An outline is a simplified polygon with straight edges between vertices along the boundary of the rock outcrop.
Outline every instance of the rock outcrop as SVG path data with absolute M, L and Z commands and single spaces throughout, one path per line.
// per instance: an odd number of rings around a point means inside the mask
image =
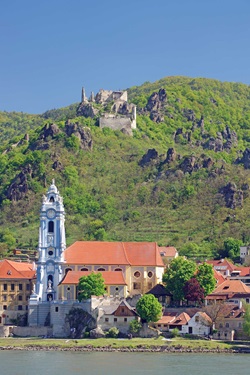
M 227 208 L 234 209 L 238 207 L 241 208 L 243 207 L 243 192 L 241 189 L 237 189 L 237 187 L 235 183 L 231 183 L 231 182 L 225 186 L 221 188 L 219 192 L 223 195 L 225 201 L 225 205 Z
M 65 131 L 67 135 L 67 136 L 71 136 L 73 133 L 80 141 L 80 147 L 85 150 L 91 151 L 93 147 L 93 142 L 90 130 L 89 128 L 80 126 L 78 123 L 72 123 L 68 120 L 65 125 Z
M 167 100 L 167 95 L 165 89 L 161 89 L 157 92 L 153 92 L 151 96 L 149 97 L 145 110 L 146 111 L 150 112 L 150 119 L 155 122 L 160 122 L 164 121 L 164 117 L 162 112 L 161 111 L 163 108 Z
M 14 202 L 18 201 L 24 198 L 27 193 L 29 189 L 28 182 L 28 178 L 33 176 L 32 175 L 32 170 L 30 165 L 26 166 L 28 167 L 23 168 L 21 172 L 16 176 L 10 186 L 8 187 L 6 195 L 8 199 Z
M 243 155 L 242 158 L 238 158 L 236 161 L 236 164 L 243 164 L 245 169 L 250 169 L 250 148 L 246 148 L 244 152 L 243 151 Z
M 77 109 L 77 116 L 81 116 L 94 118 L 94 117 L 98 115 L 98 109 L 94 108 L 94 106 L 92 104 L 88 103 L 80 103 L 80 104 Z
M 159 157 L 158 152 L 154 149 L 149 149 L 146 154 L 144 154 L 142 158 L 139 162 L 139 164 L 142 168 L 143 167 L 152 163 L 153 162 L 157 162 Z
M 40 135 L 39 139 L 41 139 L 45 141 L 47 141 L 48 137 L 51 137 L 53 139 L 60 131 L 59 127 L 55 124 L 46 124 L 42 130 Z

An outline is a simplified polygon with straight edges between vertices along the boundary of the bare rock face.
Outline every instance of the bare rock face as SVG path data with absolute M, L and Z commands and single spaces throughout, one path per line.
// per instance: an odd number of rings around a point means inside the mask
M 96 328 L 91 330 L 90 333 L 90 338 L 94 339 L 101 338 L 105 337 L 105 334 L 101 328 L 102 327 L 98 327 Z
M 158 123 L 163 122 L 164 120 L 164 116 L 158 112 L 156 111 L 151 111 L 150 114 L 150 119 L 155 122 Z
M 176 152 L 174 148 L 169 148 L 167 152 L 167 155 L 165 160 L 164 163 L 168 163 L 168 164 L 175 161 L 177 156 Z
M 167 100 L 167 95 L 165 89 L 161 89 L 157 92 L 153 92 L 151 96 L 149 97 L 148 102 L 146 106 L 146 110 L 151 112 L 152 111 L 157 111 L 161 109 L 163 105 Z
M 143 167 L 147 165 L 152 163 L 153 162 L 158 161 L 158 156 L 159 158 L 158 152 L 154 149 L 149 149 L 145 155 L 144 154 L 142 158 L 139 162 L 139 164 L 142 168 Z
M 26 166 L 28 167 L 23 168 L 23 169 L 14 179 L 14 180 L 8 188 L 7 191 L 7 198 L 12 201 L 15 202 L 20 200 L 24 198 L 27 193 L 29 189 L 28 184 L 28 177 L 32 177 L 32 170 L 30 165 Z
M 68 120 L 65 125 L 65 131 L 68 136 L 71 136 L 73 133 L 80 141 L 80 147 L 85 150 L 91 151 L 93 147 L 93 142 L 90 130 L 89 128 L 80 126 L 78 123 L 72 123 Z
M 90 103 L 80 103 L 80 104 L 77 109 L 77 116 L 81 116 L 94 118 L 98 113 L 99 112 L 98 109 L 94 108 L 92 104 Z
M 237 189 L 237 187 L 235 183 L 231 183 L 231 182 L 225 186 L 221 188 L 219 192 L 224 196 L 225 204 L 227 208 L 229 208 L 234 209 L 238 207 L 242 208 L 243 206 L 243 192 L 241 189 Z
M 184 158 L 184 159 L 180 165 L 180 169 L 185 173 L 190 173 L 190 174 L 195 170 L 197 170 L 196 162 L 196 158 L 193 156 L 189 157 Z
M 56 124 L 46 124 L 42 130 L 42 131 L 39 138 L 45 141 L 47 141 L 48 136 L 49 137 L 54 138 L 60 131 L 60 130 Z
M 243 151 L 243 155 L 242 158 L 238 158 L 236 161 L 236 164 L 243 164 L 245 169 L 250 169 L 250 148 L 246 148 L 244 152 Z

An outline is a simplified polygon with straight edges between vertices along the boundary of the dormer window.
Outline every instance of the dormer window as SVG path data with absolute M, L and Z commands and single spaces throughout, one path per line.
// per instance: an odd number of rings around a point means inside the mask
M 49 200 L 50 202 L 54 202 L 55 201 L 53 196 L 51 196 Z
M 48 232 L 50 233 L 54 233 L 54 222 L 53 221 L 49 221 L 48 224 Z

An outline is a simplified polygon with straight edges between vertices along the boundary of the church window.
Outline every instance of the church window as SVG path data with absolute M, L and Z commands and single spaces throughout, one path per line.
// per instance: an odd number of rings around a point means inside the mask
M 101 267 L 102 268 L 98 268 L 98 271 L 105 271 L 105 269 Z
M 84 267 L 86 268 L 81 268 L 81 271 L 88 271 L 88 268 Z
M 53 251 L 51 250 L 49 250 L 48 255 L 51 256 L 53 255 Z
M 50 202 L 54 202 L 55 201 L 53 196 L 51 196 L 49 200 Z
M 70 291 L 70 287 L 68 287 L 67 290 Z
M 48 224 L 48 232 L 50 233 L 54 233 L 54 222 L 53 221 L 49 221 Z
M 119 287 L 116 287 L 115 290 L 118 291 L 119 291 Z
M 122 269 L 120 268 L 116 268 L 115 271 L 122 271 Z
M 148 278 L 152 278 L 153 274 L 152 270 L 151 272 L 150 270 L 148 273 Z
M 134 272 L 134 277 L 139 278 L 141 275 L 139 271 L 135 271 L 137 272 Z
M 135 289 L 136 290 L 141 289 L 141 283 L 135 282 L 133 284 L 133 289 Z

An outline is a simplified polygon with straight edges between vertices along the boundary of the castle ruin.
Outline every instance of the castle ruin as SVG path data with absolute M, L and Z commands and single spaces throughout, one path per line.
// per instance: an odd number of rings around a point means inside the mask
M 96 96 L 92 91 L 89 98 L 87 98 L 84 87 L 82 89 L 81 102 L 77 110 L 77 114 L 80 116 L 91 117 L 99 117 L 99 124 L 100 128 L 108 127 L 114 130 L 120 130 L 127 134 L 132 135 L 132 129 L 136 129 L 136 105 L 132 103 L 128 103 L 128 96 L 127 91 L 116 91 L 106 90 L 100 89 Z M 104 113 L 103 113 L 102 109 L 104 109 Z

